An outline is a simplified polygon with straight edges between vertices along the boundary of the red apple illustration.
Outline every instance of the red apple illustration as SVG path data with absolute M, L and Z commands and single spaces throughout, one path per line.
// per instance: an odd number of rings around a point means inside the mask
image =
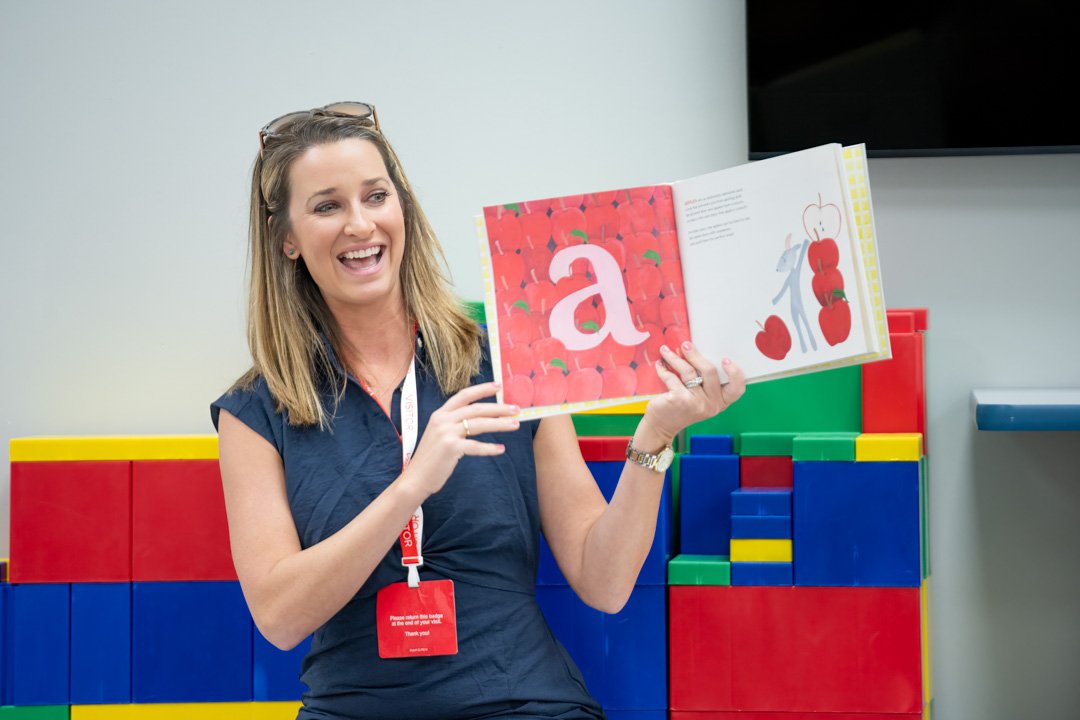
M 533 399 L 533 406 L 545 406 L 562 404 L 566 401 L 567 389 L 566 377 L 560 369 L 552 368 L 548 372 L 536 374 L 532 379 L 534 392 Z
M 535 362 L 533 367 L 534 375 L 550 373 L 556 368 L 563 372 L 568 369 L 567 350 L 562 342 L 552 337 L 546 337 L 533 342 L 531 348 L 533 352 Z
M 829 346 L 834 346 L 846 340 L 850 334 L 851 324 L 851 315 L 850 306 L 842 290 L 838 290 L 830 300 L 830 302 L 819 311 L 819 323 L 824 337 Z
M 637 351 L 637 346 L 629 346 L 623 345 L 614 340 L 614 337 L 609 335 L 601 344 L 600 360 L 598 365 L 606 371 L 619 366 L 628 366 L 633 360 Z
M 541 214 L 548 215 L 552 207 L 553 199 L 543 199 L 539 200 L 529 201 L 521 203 L 525 213 L 536 214 Z
M 654 324 L 648 323 L 638 327 L 649 334 L 648 339 L 637 347 L 634 361 L 636 365 L 651 364 L 661 358 L 660 347 L 666 343 L 662 327 Z
M 831 268 L 814 274 L 812 280 L 812 289 L 815 296 L 822 306 L 828 305 L 834 291 L 844 289 L 844 282 L 841 273 L 835 268 Z
M 764 326 L 758 323 L 762 330 L 755 336 L 755 343 L 762 354 L 769 358 L 776 360 L 783 360 L 791 349 L 792 341 L 790 333 L 783 320 L 778 315 L 770 315 L 766 320 Z
M 620 268 L 625 268 L 626 262 L 626 251 L 624 243 L 613 236 L 603 239 L 591 236 L 588 242 L 602 248 L 608 252 L 616 261 Z
M 512 345 L 500 344 L 501 362 L 504 378 L 520 375 L 528 376 L 535 362 L 533 353 L 529 344 L 518 344 Z
M 673 263 L 678 264 L 679 254 L 677 235 L 674 231 L 660 231 L 656 237 L 656 245 L 659 251 L 660 257 L 663 263 Z
M 620 233 L 624 238 L 635 233 L 650 233 L 655 225 L 655 215 L 652 205 L 645 201 L 637 200 L 630 202 L 621 202 L 617 208 L 620 219 Z
M 637 378 L 636 392 L 640 395 L 647 395 L 663 393 L 667 391 L 667 387 L 658 375 L 654 363 L 646 363 L 642 364 L 638 364 L 635 370 Z
M 685 298 L 681 295 L 674 295 L 666 297 L 660 301 L 660 315 L 663 325 L 688 325 L 688 318 Z
M 532 407 L 534 398 L 534 389 L 532 381 L 527 375 L 512 375 L 509 379 L 504 379 L 503 383 L 504 391 L 504 402 L 522 407 Z
M 583 402 L 596 400 L 601 397 L 603 386 L 603 380 L 600 373 L 593 366 L 569 372 L 567 379 L 567 393 L 566 398 L 567 402 Z
M 603 380 L 602 399 L 628 397 L 634 394 L 637 384 L 637 376 L 634 370 L 627 365 L 620 365 L 613 367 L 605 367 L 602 376 Z
M 551 217 L 552 223 L 552 237 L 557 245 L 565 247 L 571 244 L 571 233 L 577 231 L 584 234 L 587 226 L 586 218 L 578 206 L 562 205 L 557 209 L 553 210 Z
M 632 201 L 641 201 L 647 203 L 654 196 L 654 186 L 641 186 L 643 187 L 630 188 L 627 192 Z
M 498 290 L 496 293 L 497 313 L 500 318 L 516 314 L 528 314 L 524 293 L 520 288 L 511 288 L 506 290 Z
M 495 254 L 491 256 L 495 286 L 497 290 L 520 289 L 525 270 L 524 258 L 514 251 L 502 254 Z
M 531 248 L 542 247 L 546 248 L 551 237 L 552 229 L 550 217 L 544 212 L 530 212 L 522 215 L 518 218 L 521 226 L 523 246 Z
M 612 206 L 617 197 L 618 191 L 606 191 L 593 193 L 586 195 L 584 201 L 587 206 Z
M 811 242 L 808 249 L 807 259 L 811 269 L 815 273 L 830 269 L 836 268 L 839 262 L 839 251 L 835 241 L 831 238 L 823 238 Z
M 523 290 L 526 302 L 530 310 L 530 314 L 535 314 L 539 316 L 545 316 L 549 314 L 557 298 L 555 285 L 546 279 L 541 279 L 534 282 L 526 282 Z
M 540 337 L 538 328 L 534 320 L 526 314 L 522 313 L 500 318 L 498 322 L 499 326 L 500 338 L 504 346 L 528 344 Z
M 552 260 L 553 254 L 546 244 L 532 248 L 524 248 L 521 255 L 527 269 L 526 275 L 526 279 L 530 281 L 550 280 L 550 265 Z
M 653 298 L 646 301 L 640 301 L 636 303 L 631 302 L 631 315 L 635 320 L 635 324 L 649 323 L 663 326 L 660 315 L 659 304 Z
M 644 264 L 657 265 L 661 258 L 658 239 L 650 232 L 623 235 L 623 242 L 626 248 L 628 259 L 627 267 L 637 267 Z
M 690 334 L 688 325 L 667 325 L 664 329 L 664 342 L 670 348 L 678 352 L 683 342 L 690 340 Z
M 644 302 L 658 302 L 663 280 L 660 270 L 654 265 L 645 263 L 639 267 L 628 267 L 624 274 L 627 297 L 635 303 Z
M 612 204 L 589 207 L 584 211 L 586 222 L 586 231 L 590 238 L 607 239 L 614 239 L 619 232 L 620 220 L 618 213 Z

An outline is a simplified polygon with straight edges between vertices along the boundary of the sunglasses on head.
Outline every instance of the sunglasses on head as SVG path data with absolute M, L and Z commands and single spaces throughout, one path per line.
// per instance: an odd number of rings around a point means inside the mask
M 260 147 L 260 153 L 265 150 L 267 139 L 273 137 L 276 131 L 280 130 L 298 118 L 313 116 L 327 116 L 357 119 L 379 130 L 379 124 L 375 107 L 368 103 L 347 101 L 329 104 L 322 107 L 309 110 L 292 112 L 281 116 L 268 123 L 259 131 Z

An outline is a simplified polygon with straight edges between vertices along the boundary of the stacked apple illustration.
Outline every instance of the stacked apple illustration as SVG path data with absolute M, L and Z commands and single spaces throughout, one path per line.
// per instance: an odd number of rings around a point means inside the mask
M 666 388 L 653 367 L 663 343 L 673 347 L 690 336 L 674 229 L 674 211 L 670 187 L 646 187 L 485 207 L 484 214 L 492 265 L 505 401 L 529 408 L 665 392 Z M 597 288 L 597 271 L 587 259 L 576 259 L 570 266 L 569 275 L 552 282 L 550 267 L 557 252 L 579 245 L 592 245 L 610 255 L 621 272 L 620 300 L 626 302 L 635 330 L 649 338 L 634 345 L 622 345 L 607 329 L 608 315 L 600 291 L 589 296 L 588 288 Z M 578 333 L 598 336 L 590 348 L 568 350 L 564 341 L 552 336 L 550 318 L 554 307 L 574 292 L 580 300 L 573 311 L 573 325 Z
M 812 290 L 821 307 L 818 317 L 823 336 L 830 346 L 835 346 L 848 338 L 851 328 L 851 310 L 844 291 L 844 279 L 838 268 L 839 260 L 839 250 L 836 240 L 841 230 L 842 212 L 836 204 L 823 202 L 819 194 L 818 202 L 808 205 L 803 212 L 803 227 L 811 241 L 807 253 L 807 260 L 812 272 Z

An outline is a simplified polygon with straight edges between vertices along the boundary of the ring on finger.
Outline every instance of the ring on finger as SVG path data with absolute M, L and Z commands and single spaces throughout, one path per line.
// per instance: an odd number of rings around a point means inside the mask
M 704 381 L 703 376 L 697 375 L 689 380 L 684 382 L 684 386 L 689 389 L 691 389 L 702 385 Z
M 470 431 L 469 424 L 467 419 L 462 419 L 462 423 L 464 428 L 464 435 L 467 439 L 470 435 Z

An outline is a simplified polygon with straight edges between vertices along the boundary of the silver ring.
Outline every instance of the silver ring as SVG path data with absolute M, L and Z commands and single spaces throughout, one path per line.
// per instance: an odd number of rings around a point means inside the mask
M 688 381 L 684 382 L 685 388 L 691 389 L 702 385 L 704 381 L 703 377 L 700 374 Z
M 469 425 L 467 419 L 463 419 L 462 422 L 464 428 L 465 434 L 465 436 L 467 439 L 470 435 Z

